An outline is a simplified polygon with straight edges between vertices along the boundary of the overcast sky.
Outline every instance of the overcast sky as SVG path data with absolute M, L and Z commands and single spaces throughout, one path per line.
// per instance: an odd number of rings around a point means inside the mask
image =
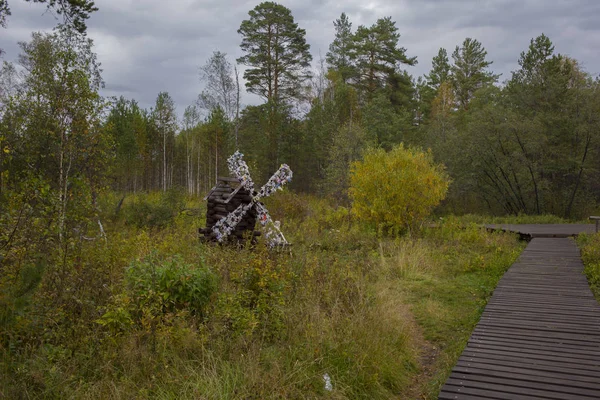
M 407 69 L 415 77 L 429 72 L 432 57 L 444 46 L 449 53 L 468 36 L 479 40 L 486 49 L 494 72 L 502 74 L 501 81 L 510 78 L 510 72 L 516 69 L 520 52 L 526 49 L 530 40 L 543 32 L 553 41 L 556 51 L 577 59 L 589 73 L 597 76 L 600 71 L 600 0 L 347 0 L 343 2 L 323 0 L 289 0 L 280 2 L 291 10 L 296 21 L 306 32 L 314 60 L 324 57 L 334 36 L 333 21 L 345 11 L 355 28 L 360 25 L 371 25 L 380 17 L 391 16 L 399 29 L 401 46 L 407 48 L 407 56 L 417 56 L 418 65 Z M 248 11 L 259 4 L 259 0 L 95 0 L 99 9 L 88 21 L 89 36 L 94 40 L 106 85 L 102 94 L 136 99 L 142 107 L 151 108 L 159 91 L 168 91 L 175 101 L 181 116 L 185 106 L 193 103 L 202 88 L 197 71 L 216 49 L 227 53 L 232 62 L 242 54 L 239 47 L 241 38 L 237 32 L 241 22 L 248 17 Z M 44 5 L 27 3 L 22 0 L 8 0 L 13 15 L 9 17 L 7 29 L 0 29 L 0 48 L 5 50 L 4 60 L 11 61 L 17 58 L 18 52 L 17 42 L 30 40 L 31 31 L 50 31 L 57 21 Z M 242 100 L 247 104 L 256 104 L 261 100 L 245 93 Z

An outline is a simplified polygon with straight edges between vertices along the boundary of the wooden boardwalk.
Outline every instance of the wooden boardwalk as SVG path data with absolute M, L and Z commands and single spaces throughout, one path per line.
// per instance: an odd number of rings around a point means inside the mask
M 489 224 L 484 226 L 491 230 L 499 230 L 512 232 L 520 234 L 523 239 L 542 238 L 562 238 L 576 236 L 581 233 L 595 233 L 595 224 Z
M 439 395 L 440 399 L 600 399 L 600 307 L 594 298 L 584 275 L 579 251 L 572 239 L 564 238 L 533 238 L 521 256 L 500 281 L 464 351 Z

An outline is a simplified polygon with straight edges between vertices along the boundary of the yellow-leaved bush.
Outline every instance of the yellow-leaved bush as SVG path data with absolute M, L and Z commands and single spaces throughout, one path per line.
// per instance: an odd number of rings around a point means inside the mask
M 442 165 L 435 164 L 431 153 L 408 147 L 400 144 L 388 152 L 382 149 L 370 149 L 366 151 L 363 161 L 354 162 L 351 166 L 350 185 L 349 193 L 352 200 L 352 212 L 358 219 L 375 225 L 378 229 L 392 233 L 396 233 L 406 229 L 411 230 L 432 212 L 433 208 L 439 204 L 445 197 L 450 183 L 450 179 Z

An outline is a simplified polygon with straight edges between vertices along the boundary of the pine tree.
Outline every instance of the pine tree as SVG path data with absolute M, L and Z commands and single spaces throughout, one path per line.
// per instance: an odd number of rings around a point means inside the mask
M 329 67 L 331 69 L 337 70 L 343 82 L 346 83 L 355 73 L 355 68 L 351 59 L 352 33 L 351 29 L 352 25 L 345 13 L 342 13 L 339 19 L 333 22 L 336 31 L 334 40 L 329 47 L 329 51 L 326 56 L 326 60 Z
M 456 94 L 456 98 L 460 107 L 465 110 L 468 109 L 469 104 L 473 97 L 476 90 L 493 83 L 497 81 L 498 75 L 494 75 L 488 68 L 493 62 L 486 60 L 487 52 L 483 47 L 481 43 L 475 39 L 466 38 L 461 47 L 457 46 L 452 56 L 455 64 L 451 67 L 452 79 Z
M 437 91 L 440 85 L 450 79 L 450 74 L 451 68 L 448 57 L 446 49 L 440 48 L 437 55 L 433 57 L 432 64 L 432 68 L 430 72 L 427 76 L 427 84 Z
M 554 46 L 551 41 L 546 35 L 543 34 L 538 37 L 531 40 L 527 54 L 523 51 L 518 62 L 521 68 L 513 73 L 513 79 L 522 82 L 532 82 L 540 79 L 542 72 L 542 67 L 544 63 L 554 55 Z
M 98 11 L 98 7 L 95 7 L 94 1 L 86 0 L 26 0 L 24 1 L 38 3 L 46 3 L 49 10 L 53 10 L 58 14 L 64 16 L 64 23 L 69 25 L 81 34 L 85 34 L 87 29 L 86 22 L 92 12 Z M 8 0 L 0 0 L 0 27 L 6 28 L 7 24 L 7 17 L 12 15 L 8 4 Z M 0 54 L 1 56 L 4 50 L 0 49 Z
M 312 60 L 305 38 L 306 33 L 304 29 L 299 28 L 288 8 L 273 2 L 263 2 L 249 12 L 250 19 L 243 21 L 238 31 L 242 36 L 241 49 L 247 54 L 237 59 L 239 63 L 249 66 L 244 75 L 248 91 L 276 104 L 303 97 L 303 84 L 311 75 L 308 69 Z
M 311 76 L 309 69 L 312 57 L 305 39 L 306 31 L 299 28 L 288 8 L 273 2 L 263 2 L 249 12 L 250 19 L 243 21 L 238 31 L 242 36 L 241 48 L 246 54 L 237 61 L 250 67 L 243 73 L 248 91 L 261 97 L 267 101 L 261 108 L 265 115 L 266 126 L 263 133 L 267 140 L 267 168 L 274 170 L 279 166 L 281 153 L 280 144 L 286 129 L 280 129 L 281 121 L 287 119 L 292 101 L 305 98 L 308 91 L 307 81 Z
M 416 65 L 416 57 L 410 58 L 406 56 L 406 49 L 398 46 L 400 35 L 394 21 L 389 17 L 379 19 L 371 27 L 359 26 L 353 37 L 352 52 L 352 58 L 356 62 L 358 87 L 368 98 L 372 97 L 378 89 L 384 88 L 386 83 L 399 69 L 400 65 Z

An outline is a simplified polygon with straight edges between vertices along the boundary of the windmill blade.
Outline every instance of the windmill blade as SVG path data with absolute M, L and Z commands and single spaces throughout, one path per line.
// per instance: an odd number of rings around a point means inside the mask
M 246 189 L 252 194 L 254 190 L 254 183 L 250 175 L 249 169 L 246 162 L 243 159 L 243 154 L 238 150 L 232 155 L 228 158 L 227 162 L 230 173 L 235 176 Z
M 281 190 L 284 185 L 292 180 L 293 173 L 290 168 L 287 164 L 282 164 L 280 167 L 261 189 L 256 197 L 257 200 L 263 197 L 269 196 L 277 190 Z
M 270 247 L 283 246 L 289 244 L 281 231 L 276 223 L 272 219 L 267 209 L 260 203 L 256 203 L 255 207 L 257 211 L 259 221 L 265 229 L 265 237 L 268 242 Z
M 242 204 L 239 206 L 232 212 L 218 221 L 213 227 L 212 230 L 215 234 L 217 240 L 221 242 L 227 238 L 243 218 L 247 211 L 251 209 L 255 204 L 251 202 L 247 204 Z

